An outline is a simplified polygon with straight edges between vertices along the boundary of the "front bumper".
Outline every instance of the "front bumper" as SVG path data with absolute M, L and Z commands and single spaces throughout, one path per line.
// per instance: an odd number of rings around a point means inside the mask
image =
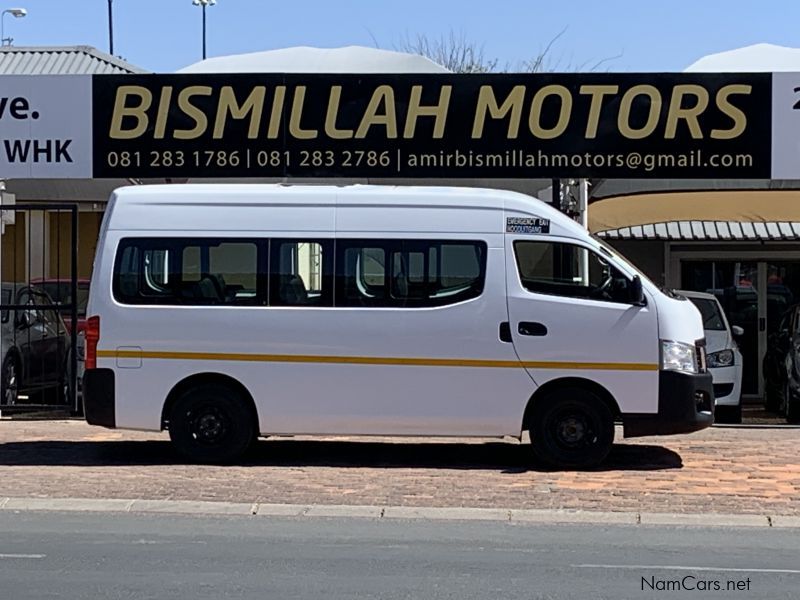
M 713 422 L 714 400 L 712 377 L 710 373 L 695 374 L 672 371 L 660 371 L 659 376 L 658 413 L 634 413 L 622 414 L 624 437 L 637 437 L 651 435 L 665 435 L 694 432 L 710 426 Z
M 709 371 L 712 375 L 715 401 L 716 406 L 735 406 L 740 403 L 742 374 L 740 365 L 725 367 L 718 367 L 710 368 Z
M 110 428 L 115 428 L 115 379 L 113 370 L 103 368 L 85 370 L 83 378 L 83 397 L 84 413 L 87 423 Z

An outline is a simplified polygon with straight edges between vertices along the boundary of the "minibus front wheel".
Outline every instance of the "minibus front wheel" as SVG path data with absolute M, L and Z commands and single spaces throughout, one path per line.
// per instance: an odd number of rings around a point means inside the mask
M 588 390 L 581 388 L 560 388 L 539 399 L 534 407 L 529 428 L 533 450 L 537 458 L 549 467 L 577 469 L 590 468 L 602 462 L 610 452 L 614 438 L 614 417 L 610 408 L 599 396 Z
M 234 390 L 227 386 L 218 384 L 207 384 L 187 389 L 178 397 L 170 412 L 168 429 L 171 440 L 180 454 L 194 462 L 219 464 L 232 462 L 244 454 L 255 438 L 255 425 L 246 401 Z

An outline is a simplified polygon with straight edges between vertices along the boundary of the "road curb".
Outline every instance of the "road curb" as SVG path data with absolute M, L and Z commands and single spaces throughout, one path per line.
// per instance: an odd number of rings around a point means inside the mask
M 0 513 L 8 511 L 35 511 L 151 514 L 155 513 L 218 516 L 223 515 L 240 516 L 304 518 L 363 518 L 382 521 L 403 520 L 437 520 L 502 522 L 516 524 L 596 524 L 646 526 L 651 525 L 674 526 L 800 528 L 800 516 L 735 514 L 696 514 L 586 511 L 555 509 L 510 509 L 467 507 L 436 507 L 272 504 L 171 500 L 64 498 L 26 498 L 0 497 Z

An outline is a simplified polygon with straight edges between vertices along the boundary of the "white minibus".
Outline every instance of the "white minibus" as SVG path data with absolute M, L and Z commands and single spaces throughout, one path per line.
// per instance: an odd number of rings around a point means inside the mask
M 713 423 L 712 377 L 706 370 L 702 320 L 691 301 L 661 291 L 622 257 L 548 204 L 518 193 L 467 188 L 206 184 L 125 187 L 112 194 L 101 228 L 87 312 L 84 390 L 85 419 L 92 425 L 155 431 L 167 430 L 177 449 L 192 461 L 225 463 L 237 459 L 257 437 L 274 435 L 515 436 L 528 430 L 534 453 L 543 464 L 561 468 L 585 468 L 603 461 L 613 445 L 615 421 L 621 421 L 625 437 L 697 431 Z

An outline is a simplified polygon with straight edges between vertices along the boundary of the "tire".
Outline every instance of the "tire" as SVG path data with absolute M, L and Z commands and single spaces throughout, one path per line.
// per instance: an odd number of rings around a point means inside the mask
M 19 391 L 19 375 L 20 371 L 19 362 L 14 354 L 8 354 L 4 360 L 2 366 L 2 370 L 0 373 L 0 405 L 5 406 L 11 406 L 16 405 Z
M 168 427 L 170 437 L 177 451 L 192 462 L 220 464 L 233 462 L 244 454 L 257 436 L 256 425 L 248 405 L 238 392 L 224 385 L 218 384 L 211 384 L 192 388 L 181 394 L 170 411 Z
M 547 466 L 564 469 L 583 469 L 598 465 L 607 457 L 613 444 L 614 436 L 614 415 L 605 402 L 592 392 L 581 388 L 564 388 L 547 395 L 538 401 L 528 427 L 535 456 Z
M 775 412 L 779 411 L 780 405 L 780 392 L 773 387 L 768 387 L 765 391 L 764 406 L 765 410 L 769 412 Z
M 59 396 L 61 401 L 65 406 L 69 406 L 70 410 L 74 411 L 75 407 L 71 405 L 70 401 L 72 389 L 75 383 L 74 378 L 70 376 L 70 353 L 66 352 L 65 361 L 61 377 L 59 378 L 58 389 Z
M 800 400 L 790 392 L 787 385 L 785 404 L 785 416 L 788 423 L 800 423 Z
M 734 406 L 728 405 L 717 406 L 715 409 L 715 422 L 723 424 L 741 424 L 742 420 L 742 408 L 740 404 Z

